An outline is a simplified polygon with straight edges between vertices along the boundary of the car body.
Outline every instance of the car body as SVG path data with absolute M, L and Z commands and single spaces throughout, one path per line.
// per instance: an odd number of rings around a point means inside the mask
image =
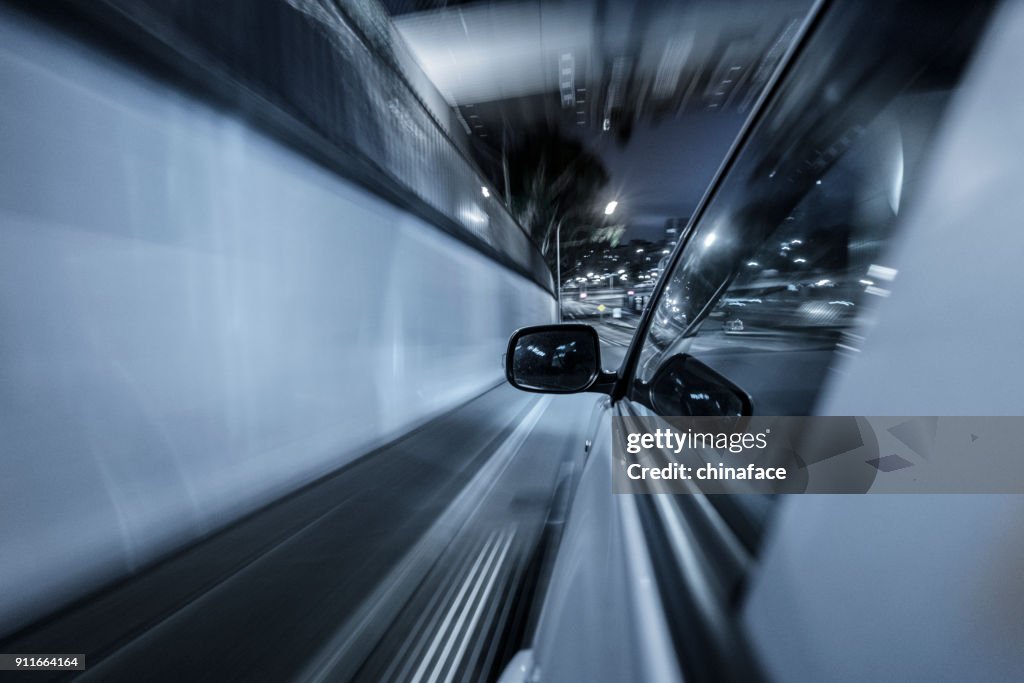
M 1023 541 L 1017 523 L 1024 508 L 1020 496 L 974 495 L 767 496 L 621 495 L 611 492 L 611 416 L 688 415 L 1024 415 L 1019 389 L 1024 318 L 1017 296 L 1022 284 L 1024 194 L 1013 190 L 1024 178 L 1023 92 L 1004 78 L 1024 66 L 1024 3 L 956 5 L 819 2 L 730 153 L 667 265 L 616 378 L 594 379 L 589 389 L 601 393 L 594 433 L 579 436 L 588 450 L 551 573 L 531 650 L 522 652 L 506 672 L 506 681 L 702 681 L 1019 680 L 1024 667 Z M 730 399 L 693 406 L 664 389 L 666 372 L 684 385 L 693 369 Z

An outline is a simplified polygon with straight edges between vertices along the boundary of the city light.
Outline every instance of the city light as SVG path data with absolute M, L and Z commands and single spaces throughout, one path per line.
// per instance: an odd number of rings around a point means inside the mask
M 876 264 L 871 264 L 867 273 L 868 277 L 872 277 L 883 280 L 892 281 L 898 273 L 897 269 Z
M 612 200 L 606 206 L 604 211 L 605 215 L 612 215 L 615 211 L 619 202 Z

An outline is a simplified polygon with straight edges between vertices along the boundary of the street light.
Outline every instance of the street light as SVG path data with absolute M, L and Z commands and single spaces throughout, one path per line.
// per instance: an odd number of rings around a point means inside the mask
M 560 235 L 563 219 L 560 218 L 557 223 L 556 228 L 556 278 L 558 317 L 558 322 L 562 323 L 562 282 L 561 278 Z
M 562 323 L 562 292 L 560 243 L 561 245 L 560 234 L 563 221 L 561 218 L 556 225 L 556 234 L 555 238 L 556 244 L 556 279 L 558 315 L 558 321 Z M 613 215 L 619 203 L 615 199 L 608 202 L 604 210 L 604 214 L 608 216 Z M 482 188 L 485 192 L 487 188 Z

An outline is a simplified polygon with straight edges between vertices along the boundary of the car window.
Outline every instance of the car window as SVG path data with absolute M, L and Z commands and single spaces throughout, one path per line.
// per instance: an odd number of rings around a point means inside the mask
M 866 73 L 885 73 L 881 83 L 856 78 L 856 70 L 849 71 L 849 94 L 844 96 L 842 78 L 830 79 L 836 101 L 832 107 L 817 110 L 797 104 L 818 95 L 813 78 L 794 78 L 796 91 L 780 97 L 755 131 L 694 230 L 669 277 L 653 312 L 641 349 L 631 396 L 663 414 L 687 414 L 676 378 L 664 378 L 683 358 L 694 358 L 725 383 L 746 393 L 756 414 L 809 414 L 839 355 L 856 353 L 867 329 L 873 302 L 891 295 L 898 272 L 886 261 L 887 249 L 926 169 L 925 158 L 962 70 L 964 58 L 952 52 L 920 53 L 887 70 L 875 69 Z M 712 402 L 734 412 L 738 402 Z

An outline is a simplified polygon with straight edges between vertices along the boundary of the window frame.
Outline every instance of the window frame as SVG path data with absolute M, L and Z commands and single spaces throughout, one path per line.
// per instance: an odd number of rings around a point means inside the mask
M 941 60 L 949 50 L 963 49 L 962 55 L 951 60 L 959 78 L 971 58 L 992 8 L 984 2 L 963 12 L 973 21 L 952 20 L 947 13 L 922 30 L 951 38 L 939 40 L 928 34 L 910 49 L 876 40 L 874 52 L 850 50 L 850 39 L 840 46 L 842 34 L 850 32 L 850 25 L 870 23 L 862 8 L 849 4 L 827 3 L 817 1 L 750 114 L 694 212 L 682 238 L 671 255 L 630 344 L 613 399 L 628 397 L 650 407 L 645 395 L 650 383 L 639 379 L 640 363 L 667 289 L 708 227 L 708 221 L 728 218 L 729 212 L 715 213 L 724 196 L 743 197 L 747 207 L 755 205 L 757 198 L 770 198 L 776 206 L 795 206 L 810 184 L 842 156 L 843 149 L 793 181 L 804 157 L 788 156 L 798 144 L 806 153 L 817 141 L 842 139 L 846 132 L 875 118 L 912 77 L 923 61 Z M 686 337 L 705 320 L 737 276 L 733 267 L 685 322 L 677 336 Z M 818 109 L 807 105 L 821 99 L 825 84 L 833 86 L 840 82 L 839 94 L 830 108 Z M 884 20 L 900 28 L 913 8 L 909 4 L 883 10 L 896 14 Z M 782 171 L 774 195 L 768 187 L 777 169 Z M 766 217 L 769 227 L 778 222 Z M 650 374 L 653 380 L 657 367 Z

